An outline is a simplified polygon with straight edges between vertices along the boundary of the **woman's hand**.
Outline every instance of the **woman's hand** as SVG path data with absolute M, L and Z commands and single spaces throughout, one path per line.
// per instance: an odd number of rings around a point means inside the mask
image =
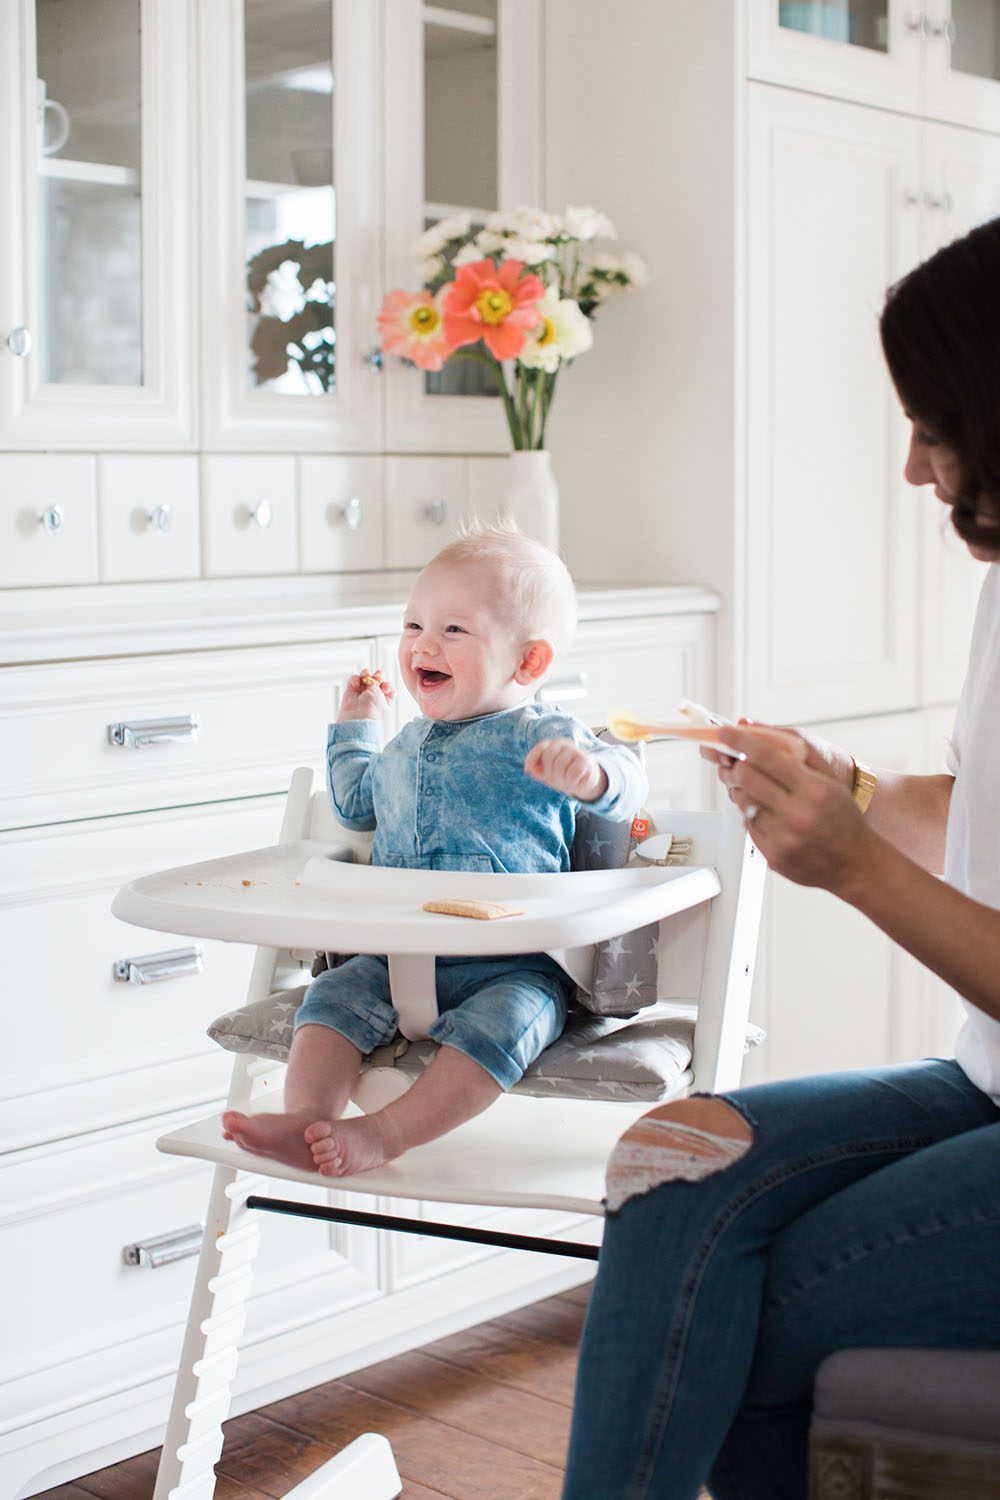
M 385 679 L 381 671 L 364 668 L 358 673 L 349 677 L 344 687 L 336 722 L 341 722 L 383 718 L 395 695 L 394 689 L 389 681 Z
M 718 773 L 730 796 L 743 813 L 752 838 L 772 868 L 798 884 L 819 886 L 843 895 L 869 853 L 875 836 L 852 799 L 853 763 L 849 755 L 824 741 L 814 742 L 794 730 L 743 723 L 719 731 Z
M 582 749 L 569 739 L 550 739 L 540 741 L 529 751 L 524 764 L 526 774 L 583 802 L 594 802 L 607 791 L 608 781 L 607 775 L 593 754 Z

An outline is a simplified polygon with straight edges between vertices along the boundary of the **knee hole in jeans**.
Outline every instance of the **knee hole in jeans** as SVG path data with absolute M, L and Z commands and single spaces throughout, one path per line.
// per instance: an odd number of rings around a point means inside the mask
M 640 1196 L 672 1181 L 696 1182 L 726 1168 L 746 1154 L 753 1141 L 753 1129 L 737 1109 L 721 1098 L 698 1096 L 661 1105 L 636 1121 L 618 1141 L 609 1159 L 606 1177 L 607 1210 L 614 1213 L 632 1198 Z

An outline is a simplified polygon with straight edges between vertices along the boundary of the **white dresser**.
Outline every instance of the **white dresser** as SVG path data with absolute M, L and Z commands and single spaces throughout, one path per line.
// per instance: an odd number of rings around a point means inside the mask
M 322 767 L 326 731 L 344 677 L 363 663 L 391 670 L 406 580 L 384 575 L 351 581 L 265 580 L 241 595 L 237 585 L 160 585 L 154 603 L 130 586 L 74 602 L 73 591 L 21 591 L 0 601 L 3 642 L 0 672 L 0 914 L 9 1036 L 0 1071 L 0 1255 L 5 1338 L 0 1359 L 0 1500 L 16 1500 L 160 1443 L 193 1271 L 183 1231 L 199 1223 L 209 1169 L 155 1152 L 154 1141 L 165 1130 L 222 1100 L 230 1062 L 203 1034 L 210 1019 L 243 998 L 251 950 L 133 929 L 110 916 L 110 897 L 125 880 L 142 872 L 274 842 L 289 771 L 298 763 Z M 263 1227 L 264 1242 L 237 1384 L 237 1409 L 243 1410 L 564 1287 L 582 1274 L 548 1259 L 271 1219 Z M 714 596 L 694 588 L 585 591 L 578 639 L 549 684 L 553 698 L 590 723 L 617 706 L 658 713 L 684 695 L 711 699 Z M 700 759 L 688 746 L 660 746 L 649 758 L 657 799 L 697 806 L 708 792 Z M 484 1211 L 478 1217 L 526 1228 L 525 1215 Z

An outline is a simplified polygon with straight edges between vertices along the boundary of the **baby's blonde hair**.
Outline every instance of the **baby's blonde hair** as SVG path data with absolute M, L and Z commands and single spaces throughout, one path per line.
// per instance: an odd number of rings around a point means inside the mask
M 576 627 L 577 605 L 575 588 L 569 570 L 555 552 L 521 532 L 516 523 L 506 520 L 490 524 L 472 518 L 461 525 L 457 539 L 435 555 L 432 565 L 440 563 L 459 565 L 465 562 L 489 563 L 500 575 L 497 603 L 498 611 L 509 616 L 525 640 L 544 639 L 550 641 L 557 656 L 570 644 Z

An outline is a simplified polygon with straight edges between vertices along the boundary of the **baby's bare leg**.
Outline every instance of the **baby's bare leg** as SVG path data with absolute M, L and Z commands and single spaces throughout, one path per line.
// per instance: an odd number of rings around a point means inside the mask
M 362 1053 L 345 1037 L 328 1026 L 305 1025 L 295 1032 L 290 1050 L 284 1097 L 285 1113 L 248 1115 L 228 1110 L 223 1116 L 224 1135 L 248 1151 L 308 1170 L 316 1170 L 312 1154 L 304 1135 L 306 1128 L 318 1120 L 338 1119 L 345 1107 L 360 1068 Z
M 503 1090 L 485 1069 L 454 1047 L 443 1045 L 432 1063 L 403 1096 L 370 1116 L 332 1121 L 318 1120 L 304 1132 L 317 1168 L 326 1176 L 344 1176 L 372 1169 L 398 1157 L 411 1148 L 441 1136 L 484 1111 Z

